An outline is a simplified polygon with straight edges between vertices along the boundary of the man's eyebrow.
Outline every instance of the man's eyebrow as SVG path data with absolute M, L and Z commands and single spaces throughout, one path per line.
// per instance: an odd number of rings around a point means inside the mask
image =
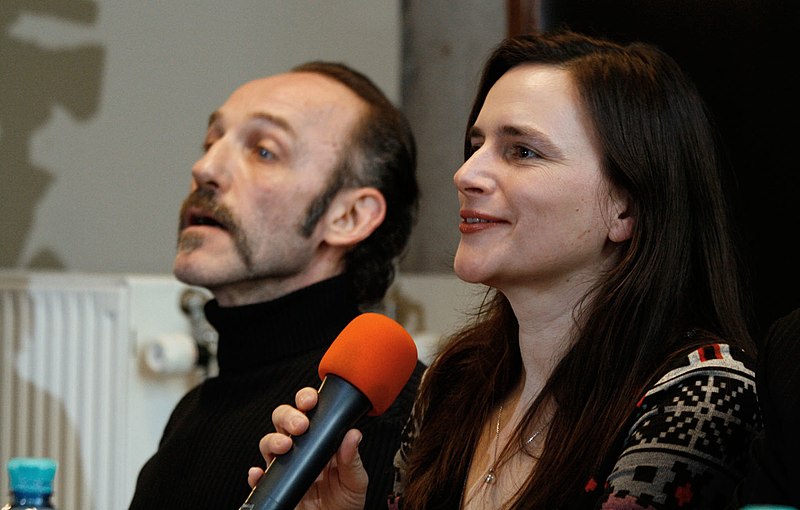
M 295 132 L 291 125 L 290 125 L 286 119 L 264 112 L 257 112 L 253 114 L 252 113 L 251 118 L 255 119 L 262 120 L 275 125 L 285 131 L 290 135 L 294 136 Z
M 209 127 L 216 123 L 219 118 L 221 117 L 221 113 L 218 111 L 214 111 L 209 117 L 207 125 Z
M 292 127 L 285 119 L 265 112 L 256 112 L 250 115 L 251 119 L 264 121 L 275 125 L 294 137 L 295 134 L 294 130 Z M 216 123 L 222 116 L 221 111 L 215 111 L 209 116 L 208 125 L 209 127 Z

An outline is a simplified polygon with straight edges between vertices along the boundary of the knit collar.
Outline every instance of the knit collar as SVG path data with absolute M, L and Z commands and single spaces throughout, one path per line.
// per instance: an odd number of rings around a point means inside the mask
M 215 299 L 208 301 L 204 309 L 207 320 L 218 332 L 217 358 L 220 375 L 265 366 L 316 348 L 326 348 L 353 318 L 359 314 L 359 310 L 348 289 L 347 275 L 340 275 L 267 302 L 222 308 Z

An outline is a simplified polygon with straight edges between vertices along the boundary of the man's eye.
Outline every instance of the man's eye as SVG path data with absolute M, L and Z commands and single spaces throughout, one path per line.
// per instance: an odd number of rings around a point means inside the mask
M 258 147 L 257 150 L 258 156 L 263 159 L 270 159 L 270 160 L 275 158 L 275 156 L 269 149 L 262 147 Z

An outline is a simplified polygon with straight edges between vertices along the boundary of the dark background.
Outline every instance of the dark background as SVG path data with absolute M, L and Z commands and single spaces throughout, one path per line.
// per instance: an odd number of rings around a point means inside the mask
M 640 40 L 656 44 L 673 56 L 693 78 L 713 113 L 727 155 L 734 212 L 740 232 L 755 314 L 754 335 L 758 341 L 773 321 L 800 305 L 800 263 L 798 259 L 800 166 L 795 152 L 800 146 L 798 123 L 798 39 L 793 34 L 800 25 L 800 2 L 793 0 L 770 1 L 738 0 L 531 0 L 509 2 L 509 33 L 567 27 L 580 32 L 607 36 L 621 41 Z

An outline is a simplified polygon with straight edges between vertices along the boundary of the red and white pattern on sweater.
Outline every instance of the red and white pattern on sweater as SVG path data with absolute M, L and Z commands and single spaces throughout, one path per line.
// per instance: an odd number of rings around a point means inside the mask
M 657 509 L 724 508 L 745 469 L 747 447 L 754 431 L 761 424 L 756 393 L 754 372 L 745 362 L 746 357 L 738 351 L 732 352 L 728 344 L 709 344 L 687 354 L 649 390 L 640 401 L 622 451 L 607 481 L 606 497 L 602 509 L 623 510 L 648 508 Z

